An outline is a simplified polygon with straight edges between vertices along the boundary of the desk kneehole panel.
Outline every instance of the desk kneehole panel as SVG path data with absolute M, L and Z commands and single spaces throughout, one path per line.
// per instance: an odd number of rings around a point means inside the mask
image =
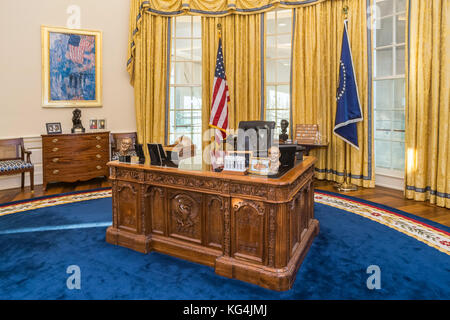
M 42 135 L 43 153 L 44 188 L 46 189 L 48 183 L 55 182 L 71 182 L 90 179 L 101 176 L 109 176 L 109 171 L 107 164 L 109 157 L 109 132 L 100 132 L 98 133 L 70 134 L 62 134 Z

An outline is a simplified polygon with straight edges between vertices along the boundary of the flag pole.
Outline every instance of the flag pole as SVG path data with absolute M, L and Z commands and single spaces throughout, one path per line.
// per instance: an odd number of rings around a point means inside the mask
M 347 170 L 347 145 L 344 141 L 344 181 L 343 183 L 335 184 L 335 188 L 339 191 L 343 192 L 354 191 L 358 190 L 358 186 L 350 182 L 349 175 L 348 177 Z M 346 20 L 347 20 L 349 7 L 347 5 L 343 7 L 344 19 L 344 24 Z M 351 166 L 351 160 L 350 162 L 350 168 Z

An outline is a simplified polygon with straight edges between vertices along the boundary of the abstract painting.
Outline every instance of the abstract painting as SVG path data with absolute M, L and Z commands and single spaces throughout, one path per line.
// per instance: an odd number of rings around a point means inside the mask
M 102 105 L 101 59 L 101 32 L 89 30 L 58 28 L 55 27 L 41 26 L 42 44 L 42 78 L 43 83 L 42 90 L 42 104 L 46 107 L 96 107 Z

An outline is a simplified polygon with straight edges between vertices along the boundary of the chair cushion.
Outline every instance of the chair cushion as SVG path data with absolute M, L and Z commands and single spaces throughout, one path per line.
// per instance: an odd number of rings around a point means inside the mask
M 30 168 L 34 167 L 32 163 L 28 163 L 22 160 L 5 160 L 1 161 L 0 159 L 0 172 L 2 172 L 13 171 L 23 169 Z
M 115 160 L 119 160 L 119 152 L 113 152 L 111 160 L 113 161 Z M 128 151 L 128 155 L 133 156 L 137 156 L 136 152 L 133 150 L 129 152 Z

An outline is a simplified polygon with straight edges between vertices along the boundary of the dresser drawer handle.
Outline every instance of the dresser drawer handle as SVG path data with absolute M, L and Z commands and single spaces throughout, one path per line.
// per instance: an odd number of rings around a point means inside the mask
M 54 158 L 52 161 L 55 163 L 59 161 L 59 158 Z
M 56 148 L 56 147 L 52 149 L 53 152 L 57 152 L 59 149 L 60 148 Z
M 97 154 L 96 156 L 99 160 L 102 156 L 100 154 Z
M 98 166 L 95 167 L 99 170 L 103 168 L 102 167 L 98 165 Z
M 54 143 L 58 142 L 58 139 L 56 138 L 51 141 Z
M 99 150 L 101 147 L 100 145 L 96 145 L 96 146 Z
M 59 170 L 53 170 L 53 174 L 58 174 L 59 172 Z
M 96 136 L 97 141 L 98 140 L 101 140 L 101 137 L 100 136 Z

